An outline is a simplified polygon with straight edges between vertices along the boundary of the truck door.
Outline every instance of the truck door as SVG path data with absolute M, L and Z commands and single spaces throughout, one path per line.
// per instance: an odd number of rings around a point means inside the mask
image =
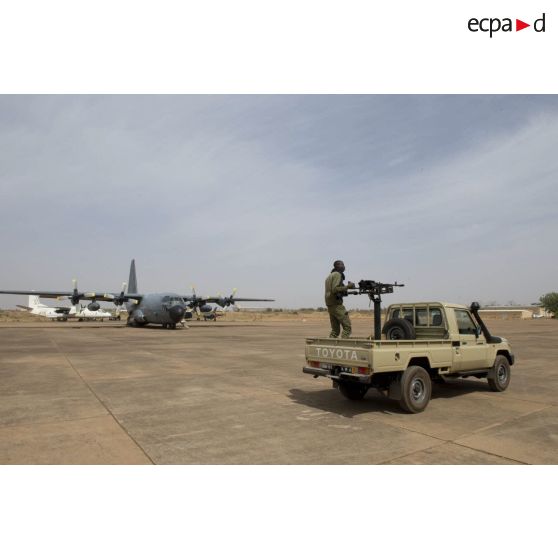
M 452 369 L 458 371 L 485 369 L 488 349 L 484 336 L 478 334 L 478 330 L 477 326 L 468 310 L 455 308 L 454 311 L 459 333 L 459 340 L 454 343 L 454 365 Z

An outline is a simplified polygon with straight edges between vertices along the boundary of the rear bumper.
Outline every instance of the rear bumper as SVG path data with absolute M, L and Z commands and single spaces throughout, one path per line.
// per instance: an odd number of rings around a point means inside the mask
M 332 374 L 330 371 L 319 368 L 306 366 L 302 368 L 303 373 L 312 375 L 316 378 L 321 376 L 337 381 L 345 380 L 367 384 L 370 384 L 371 382 L 372 375 L 368 374 L 354 374 L 346 372 L 342 372 L 337 374 Z

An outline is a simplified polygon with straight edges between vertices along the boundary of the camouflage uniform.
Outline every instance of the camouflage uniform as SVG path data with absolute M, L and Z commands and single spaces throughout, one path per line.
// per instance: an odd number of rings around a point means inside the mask
M 343 285 L 344 276 L 340 271 L 333 270 L 327 278 L 325 282 L 325 301 L 329 314 L 331 325 L 330 337 L 335 338 L 339 337 L 340 331 L 342 325 L 343 331 L 341 337 L 346 338 L 350 337 L 352 329 L 348 313 L 343 304 L 342 298 L 342 294 L 347 292 L 347 286 Z

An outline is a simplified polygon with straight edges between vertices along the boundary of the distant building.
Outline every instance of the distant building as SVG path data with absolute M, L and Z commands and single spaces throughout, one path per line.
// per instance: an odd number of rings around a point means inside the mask
M 540 304 L 533 304 L 531 305 L 497 306 L 484 306 L 479 312 L 482 317 L 488 319 L 507 319 L 505 320 L 520 319 L 547 318 L 553 317 L 552 314 L 544 309 Z

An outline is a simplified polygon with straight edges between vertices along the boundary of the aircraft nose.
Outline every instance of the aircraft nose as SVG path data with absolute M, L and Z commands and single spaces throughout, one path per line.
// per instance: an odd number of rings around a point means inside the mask
M 183 319 L 185 312 L 185 306 L 183 305 L 178 304 L 173 306 L 168 310 L 169 312 L 170 317 L 177 323 Z

